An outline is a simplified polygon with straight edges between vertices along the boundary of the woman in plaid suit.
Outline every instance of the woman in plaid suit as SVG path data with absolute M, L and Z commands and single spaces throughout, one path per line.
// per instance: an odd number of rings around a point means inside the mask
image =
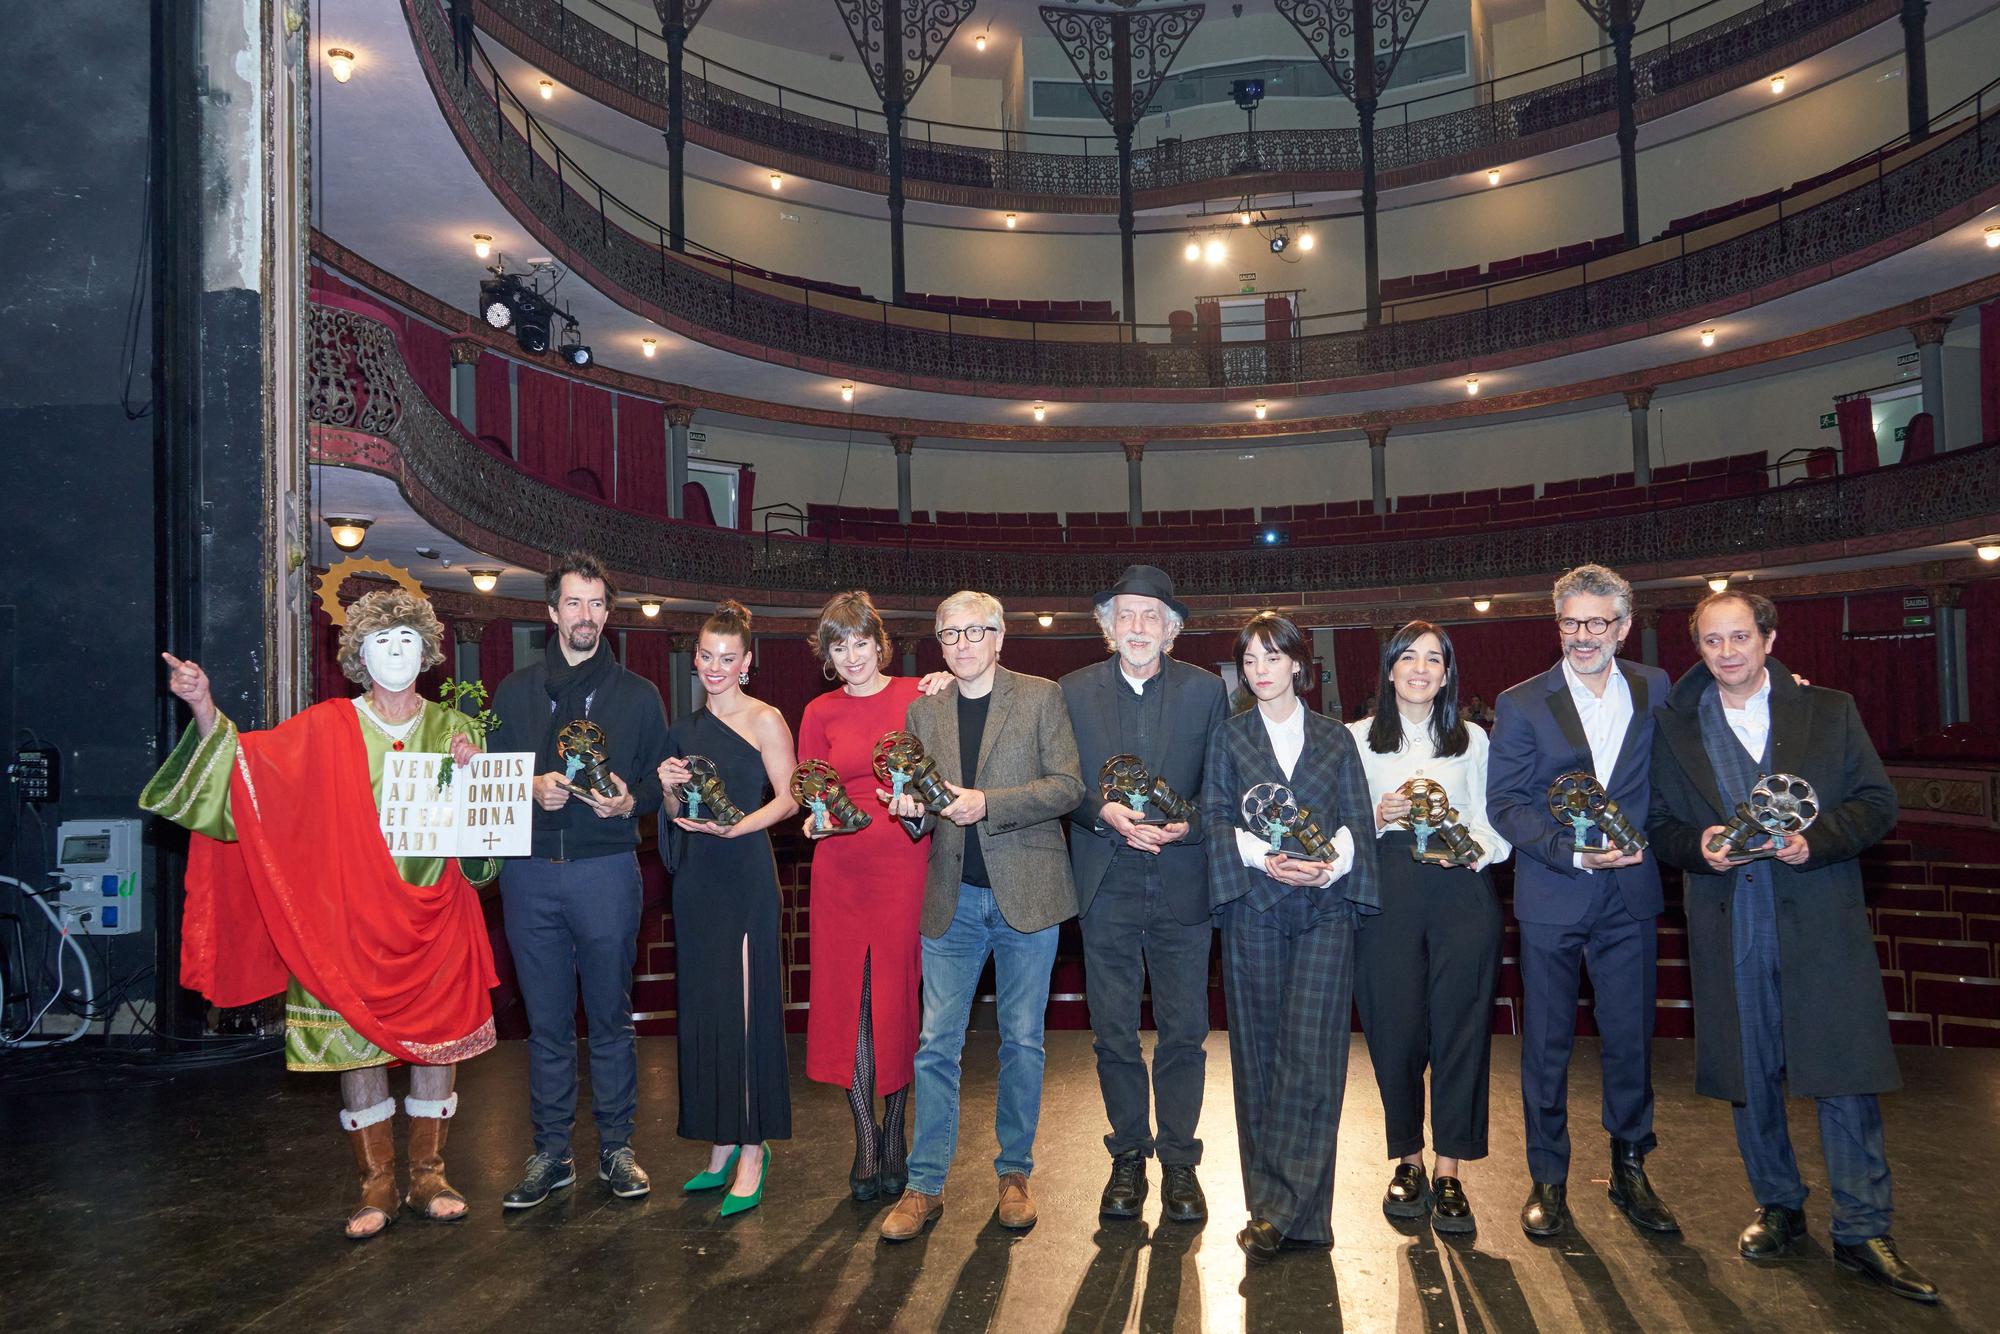
M 1223 721 L 1209 740 L 1202 814 L 1209 829 L 1234 828 L 1234 838 L 1210 837 L 1209 898 L 1220 926 L 1240 1155 L 1251 1219 L 1236 1239 L 1252 1261 L 1269 1261 L 1286 1245 L 1329 1246 L 1336 1142 L 1346 1072 L 1354 975 L 1354 933 L 1361 916 L 1379 911 L 1372 816 L 1361 758 L 1347 729 L 1309 709 L 1299 695 L 1298 682 L 1311 663 L 1308 643 L 1290 620 L 1266 611 L 1245 624 L 1235 646 L 1241 677 L 1256 705 Z M 1265 829 L 1253 831 L 1242 809 L 1244 792 L 1261 783 L 1288 787 L 1333 849 L 1330 859 L 1313 859 L 1289 836 L 1282 851 L 1272 852 Z

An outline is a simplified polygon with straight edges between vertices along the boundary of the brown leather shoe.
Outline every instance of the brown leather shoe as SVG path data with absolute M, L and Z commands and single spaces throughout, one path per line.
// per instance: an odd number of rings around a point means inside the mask
M 997 1216 L 1000 1225 L 1009 1229 L 1024 1230 L 1034 1226 L 1039 1216 L 1031 1194 L 1027 1175 L 1016 1172 L 1000 1176 Z
M 913 1190 L 906 1190 L 891 1209 L 884 1215 L 880 1227 L 880 1237 L 887 1242 L 903 1242 L 918 1236 L 937 1220 L 944 1210 L 941 1195 L 929 1195 Z
M 354 1153 L 361 1189 L 360 1203 L 348 1219 L 345 1233 L 351 1240 L 363 1240 L 378 1235 L 395 1222 L 398 1205 L 393 1124 L 378 1108 L 358 1115 L 380 1117 L 347 1132 Z M 383 1220 L 380 1226 L 365 1231 L 357 1230 L 370 1221 L 370 1213 L 380 1214 Z M 355 1114 L 342 1112 L 344 1124 Z M 393 1114 L 394 1101 L 386 1103 L 389 1114 Z
M 469 1211 L 464 1198 L 446 1179 L 442 1154 L 447 1137 L 449 1119 L 456 1109 L 456 1094 L 437 1104 L 413 1098 L 405 1099 L 405 1106 L 410 1118 L 408 1148 L 410 1188 L 404 1202 L 415 1213 L 432 1221 L 454 1223 L 463 1221 Z M 440 1200 L 457 1202 L 457 1211 L 438 1212 L 435 1207 Z

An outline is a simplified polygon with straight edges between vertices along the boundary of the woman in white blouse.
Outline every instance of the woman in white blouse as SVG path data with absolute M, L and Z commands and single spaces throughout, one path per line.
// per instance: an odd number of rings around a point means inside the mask
M 1390 1217 L 1415 1219 L 1429 1213 L 1438 1232 L 1471 1233 L 1477 1225 L 1459 1177 L 1461 1161 L 1486 1157 L 1491 1014 L 1502 933 L 1501 912 L 1486 869 L 1512 850 L 1487 822 L 1486 803 L 1488 737 L 1459 714 L 1459 674 L 1449 635 L 1429 622 L 1412 621 L 1385 644 L 1373 717 L 1349 724 L 1367 774 L 1379 863 L 1381 911 L 1356 939 L 1356 996 L 1384 1109 L 1388 1156 L 1397 1163 L 1382 1206 Z M 1426 778 L 1442 787 L 1463 826 L 1483 851 L 1471 867 L 1417 861 L 1415 835 L 1402 824 L 1413 806 L 1404 784 Z M 1435 1173 L 1428 1179 L 1424 1167 L 1425 1066 L 1431 1069 L 1431 1121 Z M 1427 850 L 1440 853 L 1442 842 L 1432 834 Z
M 1244 626 L 1235 644 L 1239 670 L 1256 706 L 1223 720 L 1210 737 L 1202 784 L 1210 901 L 1220 928 L 1239 1148 L 1251 1221 L 1236 1238 L 1253 1263 L 1272 1260 L 1284 1246 L 1329 1246 L 1337 1133 L 1346 1075 L 1357 922 L 1376 911 L 1376 862 L 1370 792 L 1354 741 L 1340 724 L 1308 708 L 1297 688 L 1311 664 L 1311 648 L 1295 623 L 1266 611 Z M 1316 858 L 1287 835 L 1276 852 L 1241 810 L 1245 791 L 1261 784 L 1284 785 L 1311 817 L 1328 844 Z

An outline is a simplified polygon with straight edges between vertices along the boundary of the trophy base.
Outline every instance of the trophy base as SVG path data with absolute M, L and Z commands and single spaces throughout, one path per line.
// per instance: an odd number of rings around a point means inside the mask
M 614 791 L 601 791 L 563 779 L 557 778 L 557 784 L 572 794 L 594 800 L 615 800 L 618 794 Z
M 1459 860 L 1448 852 L 1434 850 L 1419 854 L 1412 848 L 1411 859 L 1418 864 L 1439 866 L 1451 868 L 1462 868 L 1470 864 Z

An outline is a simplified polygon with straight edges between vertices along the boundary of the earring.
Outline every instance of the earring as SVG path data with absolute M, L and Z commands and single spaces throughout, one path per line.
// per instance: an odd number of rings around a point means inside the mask
M 747 685 L 749 678 L 749 671 L 746 669 L 738 673 L 738 680 L 740 685 Z
M 830 663 L 823 663 L 823 677 L 830 682 L 838 680 L 838 675 L 832 667 Z

